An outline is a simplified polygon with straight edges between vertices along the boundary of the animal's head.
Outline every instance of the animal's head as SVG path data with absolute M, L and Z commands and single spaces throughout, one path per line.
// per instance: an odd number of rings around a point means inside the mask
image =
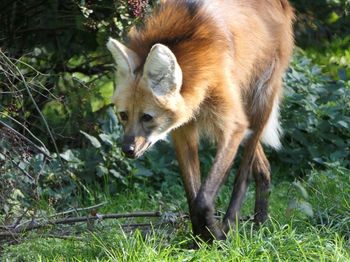
M 106 46 L 111 52 L 117 66 L 116 87 L 115 92 L 111 100 L 115 105 L 118 117 L 124 128 L 124 137 L 122 145 L 122 149 L 127 157 L 136 158 L 143 154 L 147 149 L 159 140 L 164 139 L 170 131 L 185 122 L 185 104 L 180 92 L 182 84 L 182 72 L 175 56 L 169 48 L 161 44 L 155 44 L 151 49 L 143 65 L 139 56 L 133 51 L 114 39 L 110 38 Z

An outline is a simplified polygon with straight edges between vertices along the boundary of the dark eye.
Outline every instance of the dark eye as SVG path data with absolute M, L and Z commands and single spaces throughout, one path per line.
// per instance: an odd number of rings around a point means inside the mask
M 152 120 L 153 118 L 151 115 L 147 114 L 143 114 L 141 118 L 141 121 L 144 122 L 148 122 Z
M 124 112 L 119 112 L 120 117 L 122 121 L 127 121 L 128 119 L 128 117 L 126 113 Z

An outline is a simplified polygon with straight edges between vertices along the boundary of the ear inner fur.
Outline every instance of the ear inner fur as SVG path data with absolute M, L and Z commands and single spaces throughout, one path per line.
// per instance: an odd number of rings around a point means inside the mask
M 117 68 L 120 73 L 124 75 L 133 75 L 134 70 L 139 66 L 140 62 L 140 60 L 137 54 L 133 51 L 118 41 L 112 38 L 109 38 L 109 40 L 107 44 L 107 47 L 112 54 L 113 57 L 116 63 L 118 68 Z
M 169 48 L 164 45 L 160 44 L 155 44 L 151 49 L 147 57 L 144 67 L 143 76 L 148 83 L 150 89 L 151 88 L 155 95 L 168 95 L 180 90 L 182 83 L 182 72 L 180 67 L 178 64 L 175 56 Z

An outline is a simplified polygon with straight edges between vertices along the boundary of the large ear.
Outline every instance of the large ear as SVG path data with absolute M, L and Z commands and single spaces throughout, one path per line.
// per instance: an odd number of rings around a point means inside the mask
M 182 71 L 177 61 L 175 56 L 169 48 L 164 45 L 160 44 L 155 44 L 151 49 L 146 60 L 144 68 L 143 77 L 148 81 L 148 87 L 152 89 L 153 93 L 156 95 L 168 95 L 174 92 L 179 92 L 182 84 Z
M 107 44 L 107 47 L 112 54 L 113 57 L 117 65 L 118 75 L 122 77 L 134 76 L 133 75 L 133 73 L 136 67 L 140 65 L 140 60 L 137 54 L 132 50 L 128 48 L 118 41 L 112 38 L 109 38 L 109 40 Z

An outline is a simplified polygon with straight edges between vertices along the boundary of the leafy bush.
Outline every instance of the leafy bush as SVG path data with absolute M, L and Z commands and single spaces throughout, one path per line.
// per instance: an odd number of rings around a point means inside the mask
M 336 81 L 329 78 L 321 74 L 321 68 L 316 65 L 312 65 L 310 60 L 300 53 L 297 52 L 293 59 L 290 69 L 286 74 L 284 79 L 285 85 L 285 98 L 283 103 L 281 120 L 284 132 L 283 143 L 283 148 L 280 152 L 272 154 L 272 158 L 282 173 L 288 173 L 290 176 L 297 177 L 306 173 L 315 165 L 319 165 L 326 166 L 330 163 L 336 162 L 349 167 L 350 163 L 350 135 L 349 131 L 350 125 L 350 81 L 347 82 L 342 80 Z
M 80 190 L 89 191 L 81 182 L 92 182 L 95 169 L 91 168 L 89 175 L 83 179 L 79 175 L 95 163 L 83 160 L 89 160 L 95 152 L 91 149 L 67 149 L 83 147 L 84 136 L 78 132 L 82 130 L 91 134 L 96 134 L 98 129 L 98 118 L 105 114 L 113 88 L 111 76 L 113 69 L 110 65 L 110 56 L 106 56 L 105 43 L 110 35 L 119 38 L 127 32 L 128 28 L 139 22 L 145 11 L 150 8 L 148 1 L 78 1 L 70 0 L 58 1 L 54 0 L 42 1 L 29 0 L 20 2 L 0 2 L 0 15 L 2 23 L 0 34 L 2 41 L 0 57 L 0 122 L 1 126 L 0 141 L 0 213 L 9 221 L 23 210 L 27 210 L 30 215 L 52 206 L 53 202 L 63 209 L 68 205 L 72 205 L 78 201 L 77 196 Z M 69 159 L 68 165 L 62 158 Z
M 346 37 L 348 33 L 347 31 L 350 25 L 350 16 L 349 14 L 350 4 L 348 0 L 322 0 L 314 1 L 292 0 L 291 1 L 296 10 L 296 33 L 298 45 L 305 48 L 314 46 L 326 39 L 329 41 L 336 35 L 342 38 Z
M 150 178 L 153 182 L 154 187 L 160 186 L 163 179 L 158 176 L 169 176 L 177 173 L 177 164 L 174 165 L 175 158 L 174 153 L 168 150 L 170 145 L 166 141 L 164 144 L 156 146 L 156 149 L 150 150 L 147 154 L 136 161 L 133 161 L 123 156 L 121 149 L 122 128 L 112 108 L 108 108 L 107 113 L 108 117 L 104 119 L 100 120 L 101 124 L 101 133 L 96 137 L 81 131 L 91 144 L 85 149 L 66 150 L 61 156 L 70 163 L 74 162 L 76 163 L 80 160 L 84 161 L 80 164 L 83 168 L 81 172 L 75 173 L 83 180 L 90 185 L 99 179 L 103 179 L 108 190 L 108 192 L 113 193 L 120 190 L 123 186 L 128 186 L 131 179 L 135 182 L 135 179 L 141 181 L 145 178 Z
M 20 122 L 28 124 L 32 132 L 41 139 L 50 150 L 54 150 L 54 146 L 42 131 L 43 125 L 36 109 L 28 95 L 23 95 L 24 83 L 21 79 L 20 74 L 24 77 L 38 106 L 48 121 L 57 144 L 58 148 L 62 150 L 64 146 L 76 146 L 82 143 L 83 136 L 78 131 L 82 129 L 90 133 L 96 133 L 97 116 L 104 113 L 105 108 L 109 103 L 109 98 L 113 91 L 111 58 L 106 55 L 105 43 L 110 36 L 120 38 L 128 32 L 130 27 L 138 23 L 143 15 L 150 7 L 149 1 L 104 0 L 100 1 L 70 0 L 58 1 L 54 0 L 42 1 L 29 0 L 24 2 L 12 3 L 5 2 L 0 4 L 0 16 L 3 22 L 0 32 L 0 37 L 2 41 L 1 68 L 5 68 L 0 75 L 0 80 L 2 84 L 0 88 L 0 112 L 11 115 Z M 16 116 L 8 109 L 16 110 Z M 13 70 L 16 66 L 20 70 Z
M 348 29 L 350 26 L 350 2 L 347 0 L 324 0 L 314 1 L 290 0 L 296 10 L 295 32 L 297 45 L 305 49 L 307 56 L 313 60 L 314 64 L 319 64 L 323 68 L 325 73 L 332 78 L 345 80 L 350 79 L 349 58 L 349 42 Z
M 340 79 L 345 81 L 350 79 L 350 36 L 346 36 L 344 39 L 338 36 L 334 36 L 330 41 L 325 39 L 320 46 L 316 47 L 308 47 L 306 55 L 312 59 L 313 63 L 319 64 L 325 74 L 335 79 Z

